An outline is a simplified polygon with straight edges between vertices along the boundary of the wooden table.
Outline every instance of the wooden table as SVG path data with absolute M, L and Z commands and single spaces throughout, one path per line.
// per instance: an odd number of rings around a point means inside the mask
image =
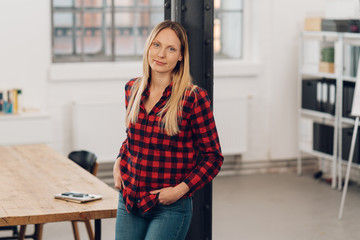
M 45 145 L 22 145 L 20 146 L 0 146 L 0 226 L 23 225 L 75 220 L 86 220 L 95 219 L 95 239 L 101 239 L 101 227 L 100 219 L 105 218 L 112 218 L 116 217 L 116 213 L 118 200 L 118 192 L 113 189 L 97 178 L 51 148 Z M 80 204 L 54 199 L 54 194 L 67 191 L 76 191 L 102 195 L 104 199 L 92 202 Z

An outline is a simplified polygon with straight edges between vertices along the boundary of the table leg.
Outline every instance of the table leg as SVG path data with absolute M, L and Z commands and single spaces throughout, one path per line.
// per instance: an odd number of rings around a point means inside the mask
M 95 225 L 95 240 L 101 240 L 101 219 L 95 219 L 94 223 Z

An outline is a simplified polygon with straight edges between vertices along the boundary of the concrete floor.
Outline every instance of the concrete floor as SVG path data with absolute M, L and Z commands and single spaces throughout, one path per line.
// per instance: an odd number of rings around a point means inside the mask
M 340 240 L 353 240 L 360 239 L 360 187 L 355 185 L 349 186 L 344 212 L 343 220 L 337 220 L 341 197 L 341 192 L 331 189 L 330 185 L 322 181 L 315 180 L 310 176 L 299 177 L 294 174 L 282 174 L 270 174 L 235 176 L 219 176 L 214 180 L 213 215 L 213 240 L 220 240 Z M 48 223 L 44 225 L 43 240 L 73 240 L 71 225 L 68 221 L 58 223 Z M 109 240 L 114 239 L 114 233 L 115 219 L 104 219 L 102 223 L 102 239 Z M 81 239 L 88 239 L 83 224 L 80 223 Z M 28 227 L 29 233 L 32 228 Z

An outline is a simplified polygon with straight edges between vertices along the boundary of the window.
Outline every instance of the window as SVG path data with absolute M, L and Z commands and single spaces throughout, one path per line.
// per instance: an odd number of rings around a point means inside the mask
M 53 62 L 106 61 L 115 61 L 120 59 L 139 58 L 143 53 L 143 49 L 145 41 L 152 28 L 159 22 L 163 21 L 163 0 L 52 0 L 53 18 Z
M 151 30 L 155 25 L 163 20 L 164 13 L 163 0 L 52 0 L 52 25 L 53 43 L 52 41 L 53 62 L 68 62 L 113 61 L 137 59 L 141 59 L 145 42 Z M 242 0 L 214 0 L 215 9 L 214 26 L 214 52 L 216 58 L 242 58 L 242 27 L 243 5 Z
M 214 16 L 214 52 L 215 58 L 242 58 L 242 33 L 243 25 L 242 27 L 243 19 L 243 0 L 214 0 L 214 9 L 215 7 Z

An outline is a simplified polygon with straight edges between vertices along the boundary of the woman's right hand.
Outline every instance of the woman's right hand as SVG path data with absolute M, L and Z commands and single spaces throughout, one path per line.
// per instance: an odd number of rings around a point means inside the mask
M 119 165 L 120 163 L 120 158 L 118 158 L 115 162 L 113 169 L 114 184 L 116 189 L 121 190 L 124 188 L 124 184 L 121 177 Z

